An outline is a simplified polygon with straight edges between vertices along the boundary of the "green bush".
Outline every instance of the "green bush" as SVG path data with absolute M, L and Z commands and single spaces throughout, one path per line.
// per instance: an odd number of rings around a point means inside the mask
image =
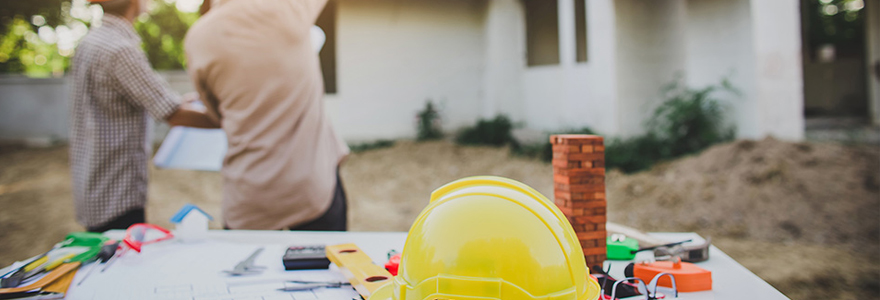
M 357 153 L 372 150 L 387 148 L 394 146 L 396 142 L 393 140 L 378 140 L 376 141 L 363 143 L 351 145 L 349 147 L 352 152 Z
M 440 139 L 444 137 L 441 127 L 439 111 L 435 107 L 432 101 L 428 100 L 426 103 L 425 108 L 417 113 L 417 141 L 422 141 Z
M 719 85 L 713 85 L 700 89 L 686 88 L 678 79 L 664 89 L 665 101 L 656 108 L 653 114 L 645 124 L 647 133 L 627 139 L 614 139 L 606 144 L 606 168 L 618 168 L 626 172 L 634 172 L 646 169 L 661 161 L 672 159 L 704 150 L 712 145 L 733 140 L 735 136 L 735 128 L 725 124 L 723 108 L 717 99 L 712 97 L 715 92 L 722 91 L 738 93 L 725 78 Z
M 684 86 L 677 80 L 664 89 L 664 101 L 655 110 L 650 118 L 644 123 L 646 134 L 624 139 L 606 139 L 605 156 L 605 164 L 608 169 L 617 168 L 629 173 L 647 169 L 659 162 L 672 159 L 701 151 L 715 144 L 730 141 L 735 137 L 735 129 L 724 124 L 724 110 L 717 99 L 712 97 L 715 92 L 722 91 L 738 93 L 725 79 L 718 85 L 714 85 L 701 89 L 691 89 Z M 535 157 L 547 162 L 552 161 L 552 145 L 548 142 L 529 145 L 511 144 L 513 153 L 530 157 Z M 563 130 L 558 134 L 596 134 L 588 128 L 574 130 Z
M 457 143 L 465 145 L 484 145 L 499 146 L 510 145 L 514 147 L 519 147 L 512 134 L 513 124 L 507 116 L 499 115 L 490 120 L 480 119 L 474 127 L 469 127 L 462 130 L 455 139 Z
M 513 154 L 521 156 L 538 158 L 546 162 L 550 162 L 553 156 L 552 149 L 552 145 L 549 141 L 549 137 L 548 135 L 544 142 L 532 144 L 523 144 L 515 143 L 511 144 L 511 151 Z M 557 134 L 596 134 L 593 130 L 587 127 L 579 129 L 565 130 L 557 132 Z

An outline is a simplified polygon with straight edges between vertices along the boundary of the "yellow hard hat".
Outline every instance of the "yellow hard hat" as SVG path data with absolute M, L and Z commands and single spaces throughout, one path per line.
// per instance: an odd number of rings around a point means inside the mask
M 499 299 L 596 300 L 601 292 L 598 283 L 589 278 L 581 246 L 572 227 L 559 209 L 545 197 L 526 185 L 510 179 L 488 176 L 461 178 L 432 192 L 430 204 L 422 211 L 411 228 L 402 253 L 398 276 L 370 296 L 369 300 L 478 299 Z

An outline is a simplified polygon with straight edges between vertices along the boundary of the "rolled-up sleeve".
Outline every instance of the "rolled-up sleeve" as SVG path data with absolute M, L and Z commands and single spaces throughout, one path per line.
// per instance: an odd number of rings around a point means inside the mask
M 144 108 L 155 119 L 164 121 L 172 115 L 180 107 L 180 97 L 170 87 L 151 67 L 143 51 L 133 47 L 123 47 L 113 53 L 111 60 L 113 68 L 112 75 L 125 95 L 126 100 L 133 105 Z

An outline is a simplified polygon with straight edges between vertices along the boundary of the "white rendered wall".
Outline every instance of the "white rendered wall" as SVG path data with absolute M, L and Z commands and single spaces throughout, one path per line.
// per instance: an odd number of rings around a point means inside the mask
M 525 25 L 523 21 L 525 17 L 521 4 L 521 0 L 491 0 L 488 5 L 485 24 L 485 53 L 484 94 L 481 118 L 491 118 L 498 114 L 504 114 L 516 121 L 524 121 L 524 110 L 522 82 L 522 74 L 525 69 L 525 59 L 526 55 L 525 44 Z
M 774 1 L 758 0 L 751 0 L 752 23 L 752 31 L 757 65 L 755 75 L 756 83 L 755 106 L 753 111 L 758 130 L 754 132 L 743 132 L 742 135 L 748 137 L 759 137 L 768 135 L 787 140 L 802 140 L 804 136 L 804 125 L 803 108 L 804 104 L 800 30 L 800 5 L 798 0 L 778 0 Z
M 559 0 L 560 65 L 554 66 L 526 67 L 521 80 L 524 102 L 524 113 L 526 124 L 531 128 L 551 131 L 588 126 L 604 134 L 617 134 L 618 128 L 615 65 L 615 31 L 614 0 L 587 0 L 586 7 L 588 61 L 584 63 L 576 63 L 575 51 L 574 4 L 572 0 Z
M 652 113 L 657 104 L 663 101 L 661 90 L 685 70 L 685 0 L 656 0 L 652 1 L 636 0 L 617 0 L 615 5 L 617 32 L 617 74 L 620 133 L 625 136 L 638 134 L 644 132 L 644 122 Z
M 341 0 L 338 5 L 337 24 L 337 71 L 338 93 L 326 97 L 326 107 L 336 129 L 343 138 L 350 141 L 408 137 L 415 136 L 415 116 L 429 98 L 442 104 L 444 126 L 449 129 L 472 124 L 482 112 L 485 60 L 485 33 L 486 1 L 448 0 L 443 1 L 421 0 Z
M 729 110 L 731 117 L 728 121 L 736 125 L 738 134 L 745 137 L 759 138 L 761 131 L 754 114 L 756 107 L 755 55 L 753 43 L 752 19 L 749 0 L 687 0 L 687 27 L 686 35 L 687 45 L 686 82 L 689 87 L 702 88 L 711 85 L 718 85 L 723 78 L 727 78 L 739 93 L 717 92 L 713 96 L 721 100 Z

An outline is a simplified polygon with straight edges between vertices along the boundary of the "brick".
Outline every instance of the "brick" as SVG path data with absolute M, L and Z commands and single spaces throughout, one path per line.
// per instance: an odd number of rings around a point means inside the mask
M 582 224 L 589 223 L 605 223 L 606 221 L 606 216 L 602 215 L 604 216 L 584 216 L 574 217 L 575 222 L 578 223 Z
M 570 160 L 593 161 L 597 161 L 600 160 L 604 161 L 605 157 L 605 153 L 575 153 L 567 155 L 567 159 Z
M 587 201 L 585 202 L 594 201 L 605 201 L 605 193 L 596 192 L 590 193 L 573 193 L 566 191 L 558 190 L 554 190 L 554 197 L 558 200 L 571 201 L 572 203 L 565 205 L 574 208 L 594 208 L 598 206 L 583 206 L 586 204 L 580 204 L 574 205 L 573 206 L 574 202 Z
M 555 153 L 559 153 L 565 155 L 565 154 L 574 153 L 581 153 L 582 151 L 582 146 L 576 145 L 566 145 L 561 144 L 557 145 L 553 145 L 551 150 Z
M 592 231 L 590 232 L 577 232 L 577 236 L 579 240 L 593 240 L 602 239 L 606 237 L 606 233 L 603 231 Z
M 554 184 L 584 184 L 601 185 L 605 185 L 605 180 L 604 176 L 575 177 L 571 177 L 558 175 L 554 175 Z
M 554 186 L 555 190 L 566 192 L 575 193 L 605 193 L 605 184 L 569 184 L 555 183 Z
M 583 209 L 581 215 L 585 215 L 587 214 L 591 215 L 600 214 L 605 215 L 604 211 L 601 213 L 594 211 L 599 208 L 604 208 L 608 206 L 608 202 L 603 199 L 601 200 L 590 200 L 572 201 L 568 207 L 575 209 Z
M 594 152 L 594 148 L 595 146 L 591 144 L 592 145 L 582 145 L 580 149 L 580 152 L 583 153 L 592 153 Z
M 598 247 L 594 248 L 591 248 L 583 249 L 584 255 L 605 255 L 607 251 L 607 249 L 603 247 Z
M 582 161 L 572 160 L 552 160 L 552 165 L 557 168 L 570 169 L 581 169 L 582 163 Z
M 565 134 L 560 135 L 552 135 L 550 138 L 550 142 L 553 144 L 578 145 L 591 144 L 597 143 L 602 144 L 604 143 L 604 138 L 600 136 L 594 135 L 585 135 Z
M 554 169 L 554 174 L 557 175 L 574 177 L 587 176 L 600 176 L 598 175 L 605 176 L 605 168 L 580 168 L 578 169 Z
M 604 145 L 594 145 L 593 147 L 593 151 L 596 152 L 604 152 L 605 150 L 605 149 Z
M 593 240 L 579 240 L 580 244 L 583 249 L 596 248 L 597 246 L 597 242 Z
M 595 160 L 597 161 L 592 161 L 590 165 L 594 168 L 605 168 L 605 164 L 604 160 Z M 582 161 L 582 165 L 584 164 Z

